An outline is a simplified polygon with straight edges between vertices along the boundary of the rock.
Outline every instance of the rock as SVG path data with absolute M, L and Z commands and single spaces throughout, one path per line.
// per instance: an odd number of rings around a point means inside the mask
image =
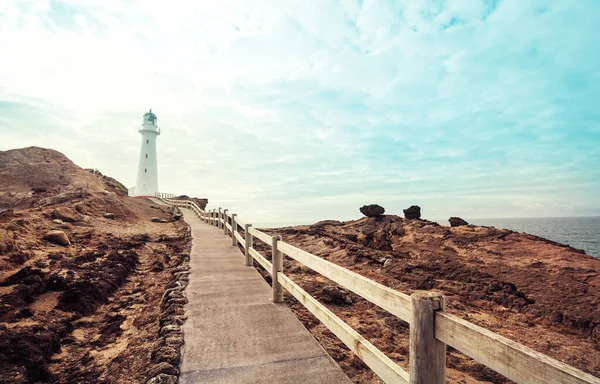
M 54 219 L 53 221 L 52 219 L 53 223 L 60 225 L 64 223 L 62 220 L 58 219 Z
M 5 210 L 0 212 L 0 218 L 2 218 L 6 217 L 7 218 L 16 216 L 13 209 L 7 209 Z
M 59 194 L 45 198 L 41 199 L 34 204 L 37 206 L 42 206 L 62 203 L 79 198 L 85 197 L 85 193 L 80 190 L 70 190 Z
M 74 222 L 78 221 L 78 220 L 75 213 L 70 208 L 64 207 L 56 207 L 52 213 L 52 216 L 56 219 L 62 220 L 64 222 Z
M 146 383 L 147 384 L 177 384 L 178 380 L 177 376 L 162 373 L 149 379 Z
M 451 227 L 465 226 L 470 224 L 469 223 L 459 217 L 450 217 L 448 221 L 449 221 Z
M 73 227 L 73 225 L 71 223 L 65 222 L 60 225 L 60 228 L 65 229 L 72 229 Z
M 115 219 L 115 217 L 116 217 L 114 213 L 108 212 L 103 214 L 104 217 L 110 219 Z
M 162 327 L 159 332 L 160 336 L 164 336 L 172 332 L 173 332 L 176 334 L 181 332 L 181 328 L 179 326 L 175 325 L 169 325 Z
M 340 221 L 334 220 L 323 220 L 311 225 L 311 227 L 319 227 L 327 225 L 336 226 L 340 226 L 344 224 Z
M 368 217 L 378 217 L 384 214 L 385 210 L 383 207 L 376 204 L 372 204 L 370 205 L 365 205 L 363 206 L 359 209 L 362 214 Z
M 154 361 L 159 362 L 166 362 L 176 366 L 179 364 L 180 359 L 180 355 L 177 348 L 166 346 L 162 346 L 156 353 L 154 357 Z
M 153 378 L 159 374 L 163 374 L 177 376 L 179 375 L 179 370 L 168 363 L 164 362 L 161 362 L 151 367 L 149 371 L 147 376 L 151 378 Z
M 87 207 L 81 203 L 79 203 L 74 206 L 74 207 L 76 211 L 82 214 L 87 215 L 89 212 Z
M 151 271 L 154 272 L 159 272 L 164 270 L 164 264 L 161 262 L 157 260 L 153 263 Z
M 162 219 L 161 219 L 157 217 L 152 217 L 151 221 L 153 222 L 162 223 L 166 223 L 169 221 Z
M 352 305 L 352 301 L 348 295 L 348 293 L 341 289 L 333 286 L 328 285 L 323 288 L 320 294 L 320 298 L 325 302 L 340 305 Z
M 127 216 L 127 214 L 125 210 L 122 206 L 115 204 L 110 204 L 106 209 L 106 213 L 109 213 L 113 214 L 117 217 L 122 217 Z
M 414 205 L 404 210 L 403 211 L 406 219 L 420 219 L 421 215 L 421 210 L 419 206 Z
M 164 341 L 165 346 L 168 346 L 178 348 L 184 344 L 184 339 L 183 335 L 168 335 L 164 340 Z
M 56 230 L 54 231 L 50 231 L 45 234 L 43 238 L 43 239 L 59 245 L 68 246 L 72 245 L 69 239 L 65 233 L 62 231 Z

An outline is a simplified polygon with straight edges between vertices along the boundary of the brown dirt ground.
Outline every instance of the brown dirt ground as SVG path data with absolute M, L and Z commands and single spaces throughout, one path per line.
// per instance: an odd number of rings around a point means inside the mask
M 104 176 L 83 170 L 56 151 L 32 147 L 0 153 L 0 319 L 0 383 L 143 383 L 151 366 L 151 356 L 159 341 L 159 318 L 162 297 L 173 268 L 180 264 L 189 237 L 185 222 L 173 219 L 171 208 L 154 205 L 148 200 L 127 197 L 119 184 Z M 70 238 L 71 246 L 61 246 L 42 239 L 49 230 L 61 230 Z M 76 222 L 54 222 L 53 212 L 58 207 L 65 208 L 75 216 Z M 167 223 L 150 222 L 153 217 L 164 219 Z M 106 212 L 114 214 L 114 218 L 105 217 Z
M 424 220 L 412 220 L 389 215 L 378 218 L 368 218 L 347 222 L 326 221 L 314 225 L 269 229 L 264 232 L 281 235 L 284 241 L 409 295 L 415 290 L 434 290 L 446 294 L 447 311 L 591 374 L 600 377 L 600 260 L 587 256 L 581 251 L 539 237 L 491 227 L 466 226 L 451 228 Z M 287 257 L 284 262 L 284 272 L 401 366 L 408 369 L 408 324 L 354 294 L 341 289 L 335 284 Z M 285 301 L 315 337 L 355 383 L 379 383 L 379 379 L 346 347 L 296 300 L 286 293 Z M 453 349 L 447 348 L 448 383 L 510 383 L 508 380 Z M 270 260 L 269 247 L 256 240 L 254 245 Z M 271 278 L 255 264 L 269 283 Z

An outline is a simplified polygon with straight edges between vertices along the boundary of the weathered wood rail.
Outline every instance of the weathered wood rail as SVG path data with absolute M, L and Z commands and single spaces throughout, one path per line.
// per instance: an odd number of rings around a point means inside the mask
M 173 199 L 174 195 L 158 193 L 157 197 L 169 204 L 190 209 L 204 222 L 223 230 L 224 234 L 231 237 L 233 246 L 242 245 L 245 251 L 245 264 L 252 267 L 254 259 L 272 276 L 273 302 L 283 302 L 283 288 L 298 300 L 386 383 L 436 384 L 445 382 L 446 346 L 450 346 L 463 353 L 516 383 L 551 384 L 600 384 L 600 379 L 531 349 L 514 341 L 445 312 L 445 298 L 441 293 L 418 291 L 409 296 L 366 278 L 356 273 L 286 243 L 278 236 L 271 236 L 256 229 L 225 209 L 202 210 L 193 201 Z M 396 316 L 410 325 L 410 363 L 408 372 L 399 366 L 347 324 L 289 278 L 283 271 L 283 255 L 291 258 Z M 271 247 L 272 263 L 264 257 L 252 246 L 255 238 Z M 239 227 L 244 229 L 244 237 L 238 231 Z

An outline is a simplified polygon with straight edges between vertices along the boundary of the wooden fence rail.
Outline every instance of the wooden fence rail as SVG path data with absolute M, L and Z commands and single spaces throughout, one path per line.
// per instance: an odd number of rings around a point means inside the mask
M 419 291 L 410 296 L 406 295 L 282 241 L 279 236 L 271 236 L 256 229 L 233 214 L 228 215 L 228 210 L 202 210 L 192 201 L 177 199 L 171 194 L 158 193 L 156 197 L 169 204 L 190 209 L 203 221 L 220 229 L 228 236 L 232 236 L 232 245 L 240 244 L 244 249 L 246 265 L 252 266 L 253 259 L 272 276 L 273 301 L 282 302 L 282 288 L 286 290 L 301 303 L 346 345 L 386 383 L 438 384 L 445 383 L 445 368 L 446 344 L 454 348 L 500 374 L 517 383 L 552 384 L 600 384 L 600 379 L 549 357 L 479 326 L 445 312 L 445 298 L 440 293 Z M 283 270 L 283 254 L 289 257 L 369 301 L 410 324 L 410 370 L 406 372 L 341 319 L 290 279 Z M 271 247 L 272 263 L 260 254 L 253 246 L 254 237 Z M 238 229 L 243 229 L 244 235 L 239 234 Z

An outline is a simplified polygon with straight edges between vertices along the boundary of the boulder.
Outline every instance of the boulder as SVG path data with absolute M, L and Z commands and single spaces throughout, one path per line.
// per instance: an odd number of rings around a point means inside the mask
M 420 219 L 421 217 L 421 210 L 419 206 L 413 205 L 408 208 L 403 210 L 405 218 L 408 219 Z
M 122 206 L 115 204 L 111 204 L 106 207 L 106 213 L 110 213 L 116 216 L 117 217 L 122 217 L 126 216 L 126 212 L 124 208 Z
M 362 214 L 368 217 L 378 217 L 384 214 L 385 210 L 382 206 L 376 204 L 372 204 L 370 205 L 365 205 L 363 206 L 359 209 Z
M 450 217 L 448 221 L 449 221 L 451 227 L 465 226 L 469 225 L 469 223 L 459 217 Z
M 326 285 L 322 290 L 319 296 L 320 296 L 321 300 L 325 302 L 343 306 L 352 305 L 352 301 L 347 292 L 339 288 L 330 285 Z
M 59 245 L 68 246 L 72 245 L 71 244 L 69 239 L 65 232 L 57 230 L 53 230 L 55 231 L 50 231 L 45 234 L 43 238 L 43 239 Z
M 61 220 L 64 222 L 74 222 L 78 221 L 77 217 L 74 211 L 67 207 L 56 207 L 52 213 L 52 218 Z

